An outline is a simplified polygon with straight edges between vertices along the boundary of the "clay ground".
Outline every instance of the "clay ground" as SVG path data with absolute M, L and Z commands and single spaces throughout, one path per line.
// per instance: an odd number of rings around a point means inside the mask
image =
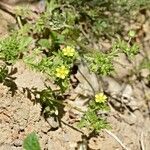
M 21 61 L 18 61 L 15 65 L 17 72 L 12 76 L 17 78 L 14 81 L 17 88 L 13 97 L 9 87 L 8 87 L 0 83 L 0 150 L 23 150 L 22 146 L 23 140 L 28 133 L 35 131 L 38 135 L 42 149 L 45 150 L 75 150 L 73 149 L 87 150 L 86 145 L 91 150 L 121 150 L 125 149 L 132 150 L 150 150 L 150 83 L 145 79 L 150 73 L 147 69 L 142 69 L 137 73 L 131 73 L 134 67 L 139 65 L 144 56 L 145 52 L 150 56 L 150 20 L 145 20 L 139 25 L 142 26 L 142 33 L 140 41 L 142 45 L 141 48 L 140 53 L 136 56 L 134 64 L 128 61 L 122 53 L 117 60 L 119 63 L 115 64 L 116 70 L 116 74 L 110 77 L 103 77 L 102 82 L 102 87 L 109 96 L 110 111 L 107 115 L 108 121 L 110 122 L 111 128 L 109 133 L 105 130 L 100 132 L 97 136 L 93 137 L 92 136 L 84 140 L 82 137 L 82 133 L 72 128 L 74 120 L 69 117 L 69 112 L 67 108 L 62 119 L 61 127 L 57 127 L 60 125 L 51 118 L 48 122 L 41 114 L 41 107 L 39 103 L 35 103 L 29 99 L 26 92 L 23 92 L 23 88 L 29 88 L 36 87 L 39 91 L 45 88 L 44 81 L 45 83 L 45 77 L 41 74 L 31 70 Z M 7 27 L 11 25 L 10 23 L 15 23 L 15 19 L 6 13 L 0 11 L 1 24 L 0 25 L 0 33 L 3 37 L 8 31 Z M 72 98 L 75 94 L 77 96 L 83 92 L 80 88 L 82 86 L 85 93 L 88 92 L 88 86 L 79 73 L 76 76 L 79 81 L 79 85 L 72 92 Z M 81 65 L 80 68 L 83 73 L 90 77 L 88 81 L 94 83 L 95 88 L 97 88 L 99 82 L 92 82 L 92 80 L 97 81 L 98 79 L 87 71 L 85 67 Z M 69 98 L 72 103 L 77 103 L 78 99 Z M 122 143 L 122 145 L 118 144 L 119 139 Z M 116 140 L 114 136 L 118 138 Z M 148 12 L 149 16 L 150 12 Z

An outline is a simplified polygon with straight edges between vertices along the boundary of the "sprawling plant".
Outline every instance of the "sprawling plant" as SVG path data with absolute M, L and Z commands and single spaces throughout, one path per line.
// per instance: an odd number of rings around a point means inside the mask
M 129 31 L 128 40 L 123 39 L 123 31 L 127 34 L 124 30 L 124 23 L 133 18 L 135 19 L 135 14 L 138 14 L 142 10 L 150 7 L 149 0 L 132 0 L 129 2 L 126 0 L 118 0 L 114 1 L 110 0 L 67 0 L 69 1 L 61 0 L 46 0 L 46 9 L 36 20 L 29 23 L 26 14 L 21 8 L 16 14 L 16 17 L 20 28 L 18 31 L 14 31 L 10 36 L 0 41 L 0 58 L 8 65 L 12 64 L 19 59 L 23 58 L 24 62 L 34 69 L 47 75 L 48 78 L 53 81 L 54 84 L 59 87 L 55 92 L 50 86 L 47 90 L 34 92 L 34 93 L 39 94 L 41 104 L 50 111 L 56 111 L 57 104 L 67 105 L 63 103 L 63 98 L 67 89 L 71 86 L 70 77 L 72 74 L 74 66 L 76 66 L 82 62 L 86 63 L 90 71 L 95 73 L 100 76 L 109 75 L 114 70 L 113 61 L 119 53 L 125 53 L 130 58 L 131 58 L 138 53 L 138 46 L 134 43 L 135 31 L 131 30 Z M 99 93 L 93 96 L 89 102 L 87 112 L 84 112 L 83 116 L 79 125 L 81 127 L 87 127 L 92 131 L 98 131 L 108 126 L 106 119 L 100 114 L 100 110 L 108 110 L 107 101 L 107 96 L 99 90 Z M 99 47 L 99 40 L 103 41 L 108 40 L 112 44 L 109 50 L 103 52 Z M 6 78 L 7 70 L 1 67 L 0 70 L 0 80 L 2 81 Z M 117 42 L 111 42 L 115 40 Z M 48 104 L 48 107 L 44 106 Z

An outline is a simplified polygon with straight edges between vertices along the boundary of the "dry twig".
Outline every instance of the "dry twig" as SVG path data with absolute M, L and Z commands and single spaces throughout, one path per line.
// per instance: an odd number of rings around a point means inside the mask
M 119 138 L 110 131 L 109 131 L 106 129 L 104 129 L 104 131 L 116 140 L 116 141 L 124 148 L 122 149 L 129 150 L 122 142 Z
M 141 150 L 145 150 L 143 138 L 144 135 L 142 130 L 142 132 L 140 138 Z

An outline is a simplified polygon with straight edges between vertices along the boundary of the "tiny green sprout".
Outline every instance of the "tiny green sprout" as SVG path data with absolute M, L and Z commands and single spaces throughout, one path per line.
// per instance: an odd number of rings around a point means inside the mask
M 95 101 L 98 103 L 105 103 L 107 99 L 106 95 L 103 94 L 105 93 L 99 93 L 95 95 Z
M 131 38 L 135 37 L 136 33 L 135 31 L 131 30 L 130 30 L 128 34 Z
M 41 149 L 40 145 L 39 140 L 35 132 L 31 132 L 33 133 L 28 134 L 26 138 L 25 138 L 23 142 L 23 146 L 24 150 L 41 150 Z
M 63 79 L 65 79 L 68 74 L 69 74 L 69 70 L 63 65 L 57 68 L 56 69 L 56 77 Z
M 69 46 L 68 46 L 62 49 L 62 51 L 64 56 L 73 57 L 75 54 L 75 49 Z

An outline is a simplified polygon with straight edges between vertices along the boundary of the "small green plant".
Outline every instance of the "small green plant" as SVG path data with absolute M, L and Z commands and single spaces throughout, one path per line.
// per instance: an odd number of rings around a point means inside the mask
M 136 55 L 137 53 L 138 55 L 139 49 L 139 45 L 138 45 L 135 43 L 131 45 L 130 44 L 132 36 L 130 36 L 130 38 L 128 42 L 124 41 L 125 40 L 118 39 L 117 43 L 116 44 L 117 47 L 125 53 L 128 57 L 130 59 Z
M 88 108 L 88 110 L 86 111 L 78 125 L 78 127 L 82 128 L 85 127 L 89 129 L 90 131 L 94 131 L 97 132 L 101 130 L 102 129 L 109 127 L 108 122 L 107 124 L 106 118 L 102 117 L 103 112 L 105 112 L 109 110 L 109 108 L 107 104 L 107 98 L 103 93 L 99 93 L 95 95 L 95 99 L 91 101 L 90 102 Z
M 138 53 L 138 46 L 135 44 L 134 39 L 136 32 L 131 30 L 128 34 L 129 40 L 127 41 L 123 39 L 121 34 L 116 43 L 113 44 L 111 49 L 104 53 L 98 49 L 93 49 L 93 45 L 98 46 L 99 40 L 109 40 L 110 43 L 116 39 L 121 32 L 126 21 L 133 16 L 133 12 L 139 13 L 142 7 L 149 7 L 149 0 L 139 0 L 141 1 L 134 0 L 131 2 L 127 3 L 127 0 L 119 0 L 115 1 L 109 0 L 95 0 L 91 1 L 87 0 L 70 0 L 66 1 L 62 0 L 47 0 L 46 2 L 47 6 L 45 12 L 42 13 L 35 22 L 33 21 L 31 25 L 26 19 L 30 13 L 23 9 L 18 9 L 16 15 L 20 29 L 18 32 L 14 32 L 8 37 L 0 41 L 0 58 L 7 64 L 13 64 L 18 59 L 23 57 L 24 62 L 34 69 L 47 75 L 50 80 L 60 89 L 54 90 L 50 87 L 44 90 L 40 91 L 35 90 L 31 91 L 36 96 L 36 98 L 41 104 L 43 109 L 43 113 L 47 115 L 58 115 L 58 104 L 66 105 L 59 98 L 64 96 L 66 90 L 71 86 L 70 77 L 78 59 L 78 64 L 82 61 L 86 63 L 90 70 L 100 76 L 106 75 L 110 75 L 114 68 L 113 62 L 119 53 L 125 53 L 130 59 Z M 108 110 L 108 106 L 106 101 L 107 97 L 103 93 L 95 94 L 95 98 L 89 101 L 87 113 L 86 111 L 79 124 L 79 127 L 86 127 L 91 131 L 98 131 L 107 127 L 107 119 L 102 115 L 104 111 Z M 26 149 L 31 147 L 26 147 L 33 140 L 38 145 L 37 139 L 34 133 L 27 137 L 24 143 Z M 4 67 L 0 67 L 0 82 L 3 82 L 7 78 L 8 70 Z M 32 41 L 32 45 L 29 50 L 28 48 Z
M 58 89 L 58 91 L 53 91 L 50 87 L 46 87 L 48 88 L 41 91 L 37 91 L 36 89 L 32 89 L 30 92 L 35 95 L 36 99 L 36 102 L 40 103 L 42 107 L 42 113 L 45 117 L 46 118 L 50 116 L 58 116 L 58 102 L 57 97 L 58 97 L 60 93 Z
M 53 91 L 50 87 L 45 90 L 39 92 L 35 91 L 36 94 L 39 94 L 39 100 L 43 108 L 43 112 L 49 116 L 54 114 L 57 115 L 58 109 L 58 103 L 64 105 L 63 102 L 59 101 L 58 97 L 63 95 L 68 88 L 71 84 L 70 79 L 71 72 L 76 60 L 82 60 L 87 63 L 91 71 L 99 75 L 109 75 L 114 69 L 113 60 L 117 57 L 118 53 L 124 52 L 128 57 L 132 57 L 134 55 L 138 53 L 138 48 L 136 44 L 132 44 L 131 40 L 135 37 L 135 32 L 130 30 L 129 35 L 129 41 L 122 40 L 119 38 L 117 42 L 113 45 L 111 50 L 104 53 L 100 51 L 91 50 L 89 51 L 86 46 L 87 39 L 84 39 L 85 33 L 81 27 L 75 27 L 75 22 L 80 25 L 80 21 L 82 14 L 78 12 L 76 6 L 75 7 L 73 12 L 70 11 L 70 8 L 72 8 L 71 3 L 66 6 L 60 5 L 55 2 L 56 1 L 52 1 L 46 6 L 50 8 L 47 9 L 33 26 L 30 30 L 33 30 L 33 34 L 36 35 L 37 40 L 36 44 L 37 44 L 29 56 L 24 57 L 25 63 L 30 65 L 34 69 L 43 73 L 47 74 L 50 79 L 54 81 L 52 82 L 59 87 L 58 91 Z M 80 127 L 85 127 L 89 128 L 89 130 L 98 132 L 98 131 L 107 127 L 108 125 L 106 119 L 98 112 L 108 110 L 108 108 L 106 100 L 106 96 L 101 93 L 95 96 L 95 99 L 90 101 L 87 112 L 83 116 L 79 124 Z M 96 22 L 96 17 L 98 17 L 95 12 L 82 10 L 85 14 L 85 22 L 88 22 L 87 15 L 94 22 L 93 25 L 94 35 L 98 35 L 97 33 L 105 31 L 110 28 L 108 20 L 103 19 Z M 73 16 L 73 15 L 77 10 L 77 14 Z M 61 15 L 59 10 L 63 11 Z M 82 32 L 84 36 L 78 33 Z M 79 51 L 77 51 L 77 47 L 79 47 Z M 99 23 L 101 26 L 99 29 Z
M 38 139 L 37 134 L 36 136 L 35 132 L 33 132 L 28 135 L 27 136 L 24 140 L 23 142 L 23 146 L 24 150 L 41 150 L 41 149 Z
M 85 55 L 85 57 L 84 55 L 85 59 L 89 65 L 90 70 L 100 75 L 109 75 L 114 69 L 112 61 L 113 61 L 114 57 L 114 56 L 110 54 L 112 53 L 107 54 L 100 52 L 96 52 L 92 54 L 89 54 L 91 53 Z
M 77 53 L 73 47 L 69 46 L 68 46 L 61 49 L 57 52 L 53 52 L 51 57 L 44 57 L 40 60 L 37 62 L 35 62 L 35 58 L 36 58 L 38 52 L 33 56 L 25 58 L 25 62 L 31 66 L 33 68 L 47 74 L 48 76 L 52 78 L 57 85 L 60 86 L 62 92 L 66 92 L 65 91 L 69 85 L 69 76 L 72 68 L 76 59 L 78 54 Z
M 88 65 L 90 70 L 100 75 L 109 75 L 114 71 L 114 67 L 113 63 L 114 59 L 118 56 L 119 53 L 125 53 L 129 59 L 132 59 L 139 51 L 139 46 L 135 43 L 131 45 L 131 39 L 135 37 L 135 33 L 134 31 L 130 31 L 129 34 L 129 39 L 127 43 L 125 40 L 121 40 L 119 37 L 118 39 L 113 45 L 111 49 L 111 50 L 106 53 L 101 52 L 99 51 L 89 52 L 83 55 L 84 58 Z
M 31 41 L 33 39 L 30 37 L 24 37 L 20 36 L 16 33 L 13 33 L 12 35 L 0 41 L 0 58 L 6 62 L 11 63 L 15 62 L 18 58 L 19 60 L 19 56 L 22 55 L 20 54 L 24 52 Z

